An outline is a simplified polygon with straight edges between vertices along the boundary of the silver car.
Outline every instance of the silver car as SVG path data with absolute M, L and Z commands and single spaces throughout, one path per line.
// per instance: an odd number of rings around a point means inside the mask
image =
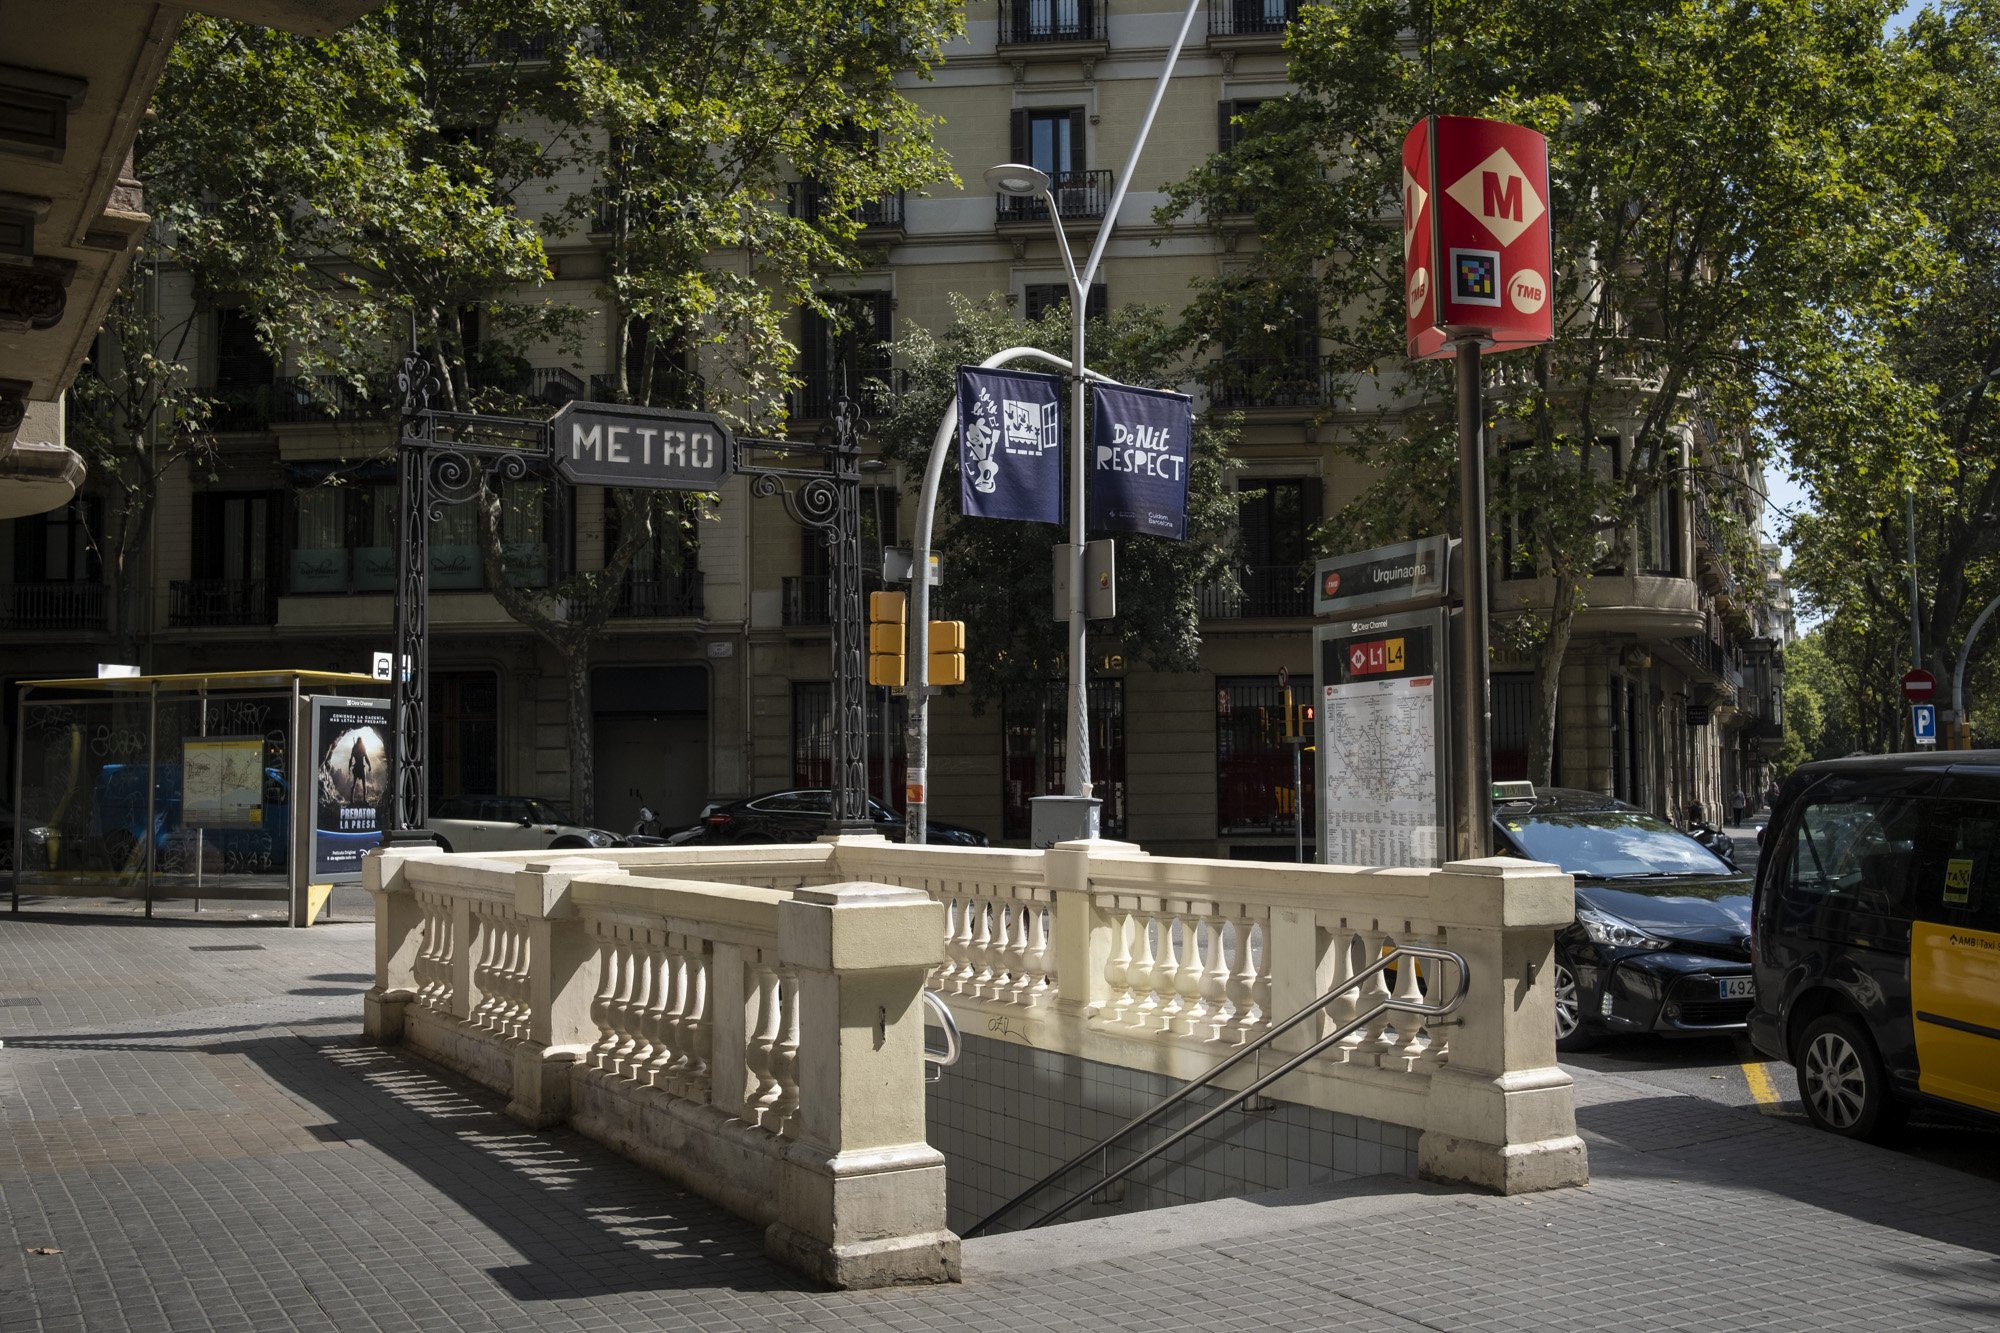
M 563 810 L 536 798 L 489 796 L 444 797 L 434 802 L 425 825 L 447 851 L 470 852 L 595 848 L 625 845 L 624 840 L 605 830 L 578 825 Z

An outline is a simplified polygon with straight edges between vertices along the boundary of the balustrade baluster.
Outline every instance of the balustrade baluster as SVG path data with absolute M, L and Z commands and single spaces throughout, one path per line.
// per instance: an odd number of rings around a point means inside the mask
M 799 1060 L 799 989 L 797 975 L 788 967 L 779 976 L 780 1033 L 773 1054 L 773 1077 L 780 1091 L 767 1124 L 775 1134 L 788 1136 L 796 1129 L 799 1104 L 798 1068 Z
M 1030 917 L 1035 914 L 1035 904 L 1027 901 L 1016 901 L 1011 905 L 1012 921 L 1007 958 L 1010 980 L 1005 997 L 1013 1004 L 1027 1005 L 1033 981 L 1028 968 L 1030 944 Z
M 633 999 L 639 983 L 637 976 L 638 959 L 633 940 L 633 928 L 620 926 L 617 931 L 617 946 L 620 957 L 620 988 L 612 1006 L 612 1023 L 618 1037 L 607 1063 L 607 1072 L 616 1077 L 622 1077 L 626 1069 L 626 1061 L 636 1044 L 633 1028 L 634 1010 Z
M 1357 933 L 1343 924 L 1336 933 L 1332 949 L 1333 963 L 1332 985 L 1338 987 L 1350 980 L 1365 962 L 1361 956 L 1364 945 Z M 1346 987 L 1324 1011 L 1326 1025 L 1320 1036 L 1352 1021 L 1360 1011 L 1359 997 L 1353 989 Z M 1361 1039 L 1357 1033 L 1349 1033 L 1327 1051 L 1327 1059 L 1346 1061 Z
M 1391 1054 L 1404 1070 L 1412 1069 L 1424 1052 L 1427 1044 L 1423 1038 L 1424 1022 L 1421 1016 L 1398 1010 L 1394 1015 L 1396 1038 Z M 1423 997 L 1419 959 L 1406 958 L 1399 961 L 1393 993 L 1397 1001 L 1405 1003 L 1422 1003 Z
M 617 1039 L 613 1024 L 613 1010 L 619 977 L 619 963 L 613 934 L 607 934 L 607 928 L 601 921 L 596 928 L 600 967 L 599 987 L 591 1003 L 591 1014 L 599 1035 L 590 1048 L 587 1058 L 588 1066 L 605 1070 Z
M 685 971 L 682 965 L 681 945 L 683 937 L 672 932 L 663 932 L 661 953 L 657 963 L 660 969 L 660 997 L 655 1016 L 656 1053 L 645 1074 L 645 1080 L 649 1085 L 673 1091 L 678 1087 L 686 1059 L 683 1044 L 683 1011 L 685 1003 Z
M 1251 997 L 1256 1013 L 1256 1024 L 1259 1030 L 1269 1027 L 1273 1021 L 1272 1006 L 1272 974 L 1268 919 L 1248 927 L 1253 936 L 1252 960 L 1255 972 Z
M 1111 951 L 1106 963 L 1105 976 L 1111 995 L 1110 1011 L 1104 1017 L 1109 1024 L 1122 1025 L 1126 1022 L 1134 1002 L 1131 984 L 1133 961 L 1129 937 L 1133 924 L 1131 915 L 1113 904 L 1106 911 L 1112 923 L 1113 938 Z
M 1208 1041 L 1226 1040 L 1229 966 L 1224 933 L 1225 920 L 1219 915 L 1210 915 L 1206 922 L 1207 943 L 1205 957 L 1206 965 L 1201 977 L 1201 988 L 1206 1014 L 1205 1028 L 1197 1035 Z
M 502 975 L 502 1002 L 499 1008 L 502 1035 L 514 1040 L 525 1040 L 528 1028 L 528 981 L 529 967 L 527 934 L 521 922 L 512 918 L 510 914 L 503 914 L 500 922 L 505 963 Z
M 746 1108 L 756 1125 L 766 1126 L 770 1110 L 782 1092 L 773 1073 L 773 1055 L 779 1035 L 779 989 L 776 969 L 760 950 L 751 968 L 753 992 L 756 996 L 757 1020 L 746 1063 L 754 1084 L 746 1101 Z
M 1141 907 L 1133 913 L 1133 955 L 1130 970 L 1131 984 L 1135 1001 L 1127 1019 L 1131 1026 L 1145 1028 L 1152 1024 L 1158 1007 L 1155 945 L 1153 939 L 1154 913 Z
M 498 1030 L 498 1014 L 503 1001 L 500 956 L 503 939 L 491 908 L 485 904 L 476 904 L 471 917 L 474 937 L 471 946 L 477 951 L 472 971 L 473 989 L 479 1000 L 468 1016 L 468 1021 L 476 1027 Z
M 635 929 L 632 938 L 635 978 L 627 1024 L 631 1037 L 630 1044 L 621 1053 L 619 1074 L 637 1081 L 643 1081 L 644 1072 L 655 1051 L 651 1035 L 651 1015 L 657 981 L 652 948 L 652 931 L 645 929 Z
M 1184 944 L 1176 939 L 1177 914 L 1164 910 L 1156 917 L 1159 940 L 1153 975 L 1153 989 L 1158 999 L 1154 1020 L 1155 1027 L 1164 1034 L 1173 1032 L 1180 1021 L 1183 1005 L 1179 990 L 1179 978 Z
M 1204 969 L 1199 945 L 1200 918 L 1191 905 L 1178 919 L 1181 931 L 1181 941 L 1175 987 L 1179 1000 L 1179 1011 L 1173 1030 L 1179 1036 L 1196 1036 L 1206 1018 L 1207 1010 L 1203 998 Z
M 1250 922 L 1246 915 L 1231 919 L 1233 964 L 1225 984 L 1231 1007 L 1228 1026 L 1228 1040 L 1237 1044 L 1247 1040 L 1252 1026 L 1251 1006 L 1255 977 L 1253 962 Z
M 1029 1005 L 1040 1003 L 1051 989 L 1049 928 L 1053 909 L 1045 904 L 1037 902 L 1029 904 L 1032 929 L 1031 940 L 1025 958 L 1025 966 L 1031 979 L 1030 987 L 1024 998 Z
M 1388 1035 L 1389 1018 L 1386 1013 L 1366 1024 L 1356 1050 L 1378 1054 L 1390 1046 Z M 1384 974 L 1378 972 L 1363 985 L 1359 997 L 1361 1012 L 1367 1012 L 1389 998 L 1391 992 Z M 1378 930 L 1363 932 L 1365 964 L 1371 964 L 1379 960 L 1388 944 L 1388 936 Z
M 978 998 L 992 998 L 995 971 L 994 918 L 998 911 L 997 905 L 982 897 L 974 903 L 974 923 L 973 958 L 975 969 L 968 988 L 968 993 Z
M 706 1102 L 709 1088 L 709 1049 L 712 1027 L 707 1007 L 709 970 L 712 958 L 705 941 L 684 936 L 685 999 L 682 1010 L 682 1048 L 686 1055 L 681 1074 L 681 1093 L 691 1099 Z

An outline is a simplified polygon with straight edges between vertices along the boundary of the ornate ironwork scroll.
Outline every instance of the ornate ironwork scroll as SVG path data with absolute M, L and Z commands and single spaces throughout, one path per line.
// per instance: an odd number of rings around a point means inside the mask
M 476 499 L 483 479 L 521 480 L 533 464 L 547 460 L 551 451 L 546 422 L 432 410 L 430 403 L 438 382 L 430 359 L 414 352 L 403 361 L 397 380 L 402 396 L 398 457 L 397 558 L 392 666 L 392 713 L 390 806 L 384 839 L 387 844 L 434 841 L 423 829 L 427 819 L 429 534 L 431 524 L 442 519 L 446 507 Z
M 795 453 L 808 446 L 781 440 L 737 439 L 733 471 L 752 477 L 751 492 L 760 497 L 780 496 L 792 518 L 827 543 L 832 564 L 831 647 L 834 763 L 831 784 L 830 833 L 875 833 L 867 805 L 867 731 L 865 719 L 866 639 L 860 547 L 860 438 L 865 428 L 857 403 L 843 394 L 829 408 L 827 439 L 820 447 L 828 460 L 825 469 L 750 464 L 749 452 Z

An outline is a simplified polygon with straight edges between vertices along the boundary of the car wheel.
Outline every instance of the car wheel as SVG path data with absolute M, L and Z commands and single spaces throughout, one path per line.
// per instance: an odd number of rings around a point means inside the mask
M 1567 1052 L 1584 1050 L 1598 1043 L 1599 1035 L 1586 1026 L 1583 1020 L 1581 996 L 1574 971 L 1568 961 L 1558 954 L 1554 966 L 1556 1046 L 1559 1051 Z
M 448 840 L 438 835 L 433 835 L 438 850 L 447 853 L 451 853 L 453 849 Z
M 583 839 L 571 836 L 564 836 L 556 839 L 550 845 L 550 850 L 558 850 L 581 849 L 590 846 Z
M 1810 1120 L 1822 1129 L 1850 1138 L 1873 1141 L 1887 1137 L 1900 1127 L 1906 1112 L 1888 1085 L 1887 1075 L 1873 1044 L 1860 1024 L 1844 1014 L 1825 1014 L 1810 1022 L 1799 1041 L 1796 1069 L 1801 1099 Z

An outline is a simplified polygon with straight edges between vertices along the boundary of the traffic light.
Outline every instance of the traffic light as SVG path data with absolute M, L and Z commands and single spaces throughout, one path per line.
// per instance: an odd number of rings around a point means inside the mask
M 928 683 L 935 686 L 962 685 L 966 677 L 965 646 L 965 629 L 962 621 L 929 621 L 928 648 Z
M 868 681 L 872 686 L 902 687 L 905 682 L 906 594 L 899 591 L 873 591 L 869 599 L 869 636 Z

